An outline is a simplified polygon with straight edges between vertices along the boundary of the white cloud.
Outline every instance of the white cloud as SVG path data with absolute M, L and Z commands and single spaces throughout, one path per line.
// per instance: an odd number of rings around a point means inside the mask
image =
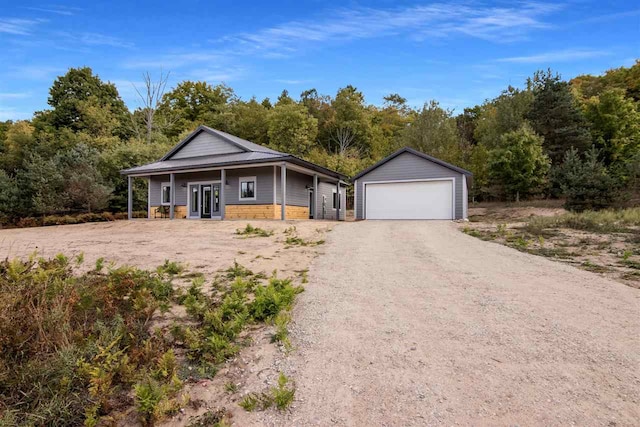
M 306 80 L 288 79 L 276 79 L 275 82 L 290 85 L 298 85 L 307 84 L 312 82 L 312 80 Z
M 49 6 L 37 7 L 27 7 L 27 9 L 34 11 L 47 13 L 68 16 L 72 16 L 83 9 L 61 5 L 47 5 Z
M 31 96 L 31 93 L 27 92 L 17 93 L 1 93 L 0 91 L 0 100 L 21 99 L 27 98 Z
M 530 55 L 510 57 L 498 59 L 497 62 L 514 63 L 521 63 L 540 64 L 556 62 L 568 62 L 604 56 L 610 53 L 600 50 L 578 49 L 565 49 L 567 50 L 552 51 Z
M 244 33 L 223 38 L 220 42 L 235 43 L 249 50 L 260 50 L 270 53 L 288 54 L 312 43 L 320 44 L 328 42 L 402 35 L 418 40 L 447 37 L 459 35 L 499 42 L 507 42 L 525 38 L 530 31 L 550 27 L 541 18 L 561 9 L 560 5 L 541 3 L 516 3 L 511 6 L 499 7 L 490 7 L 479 4 L 473 5 L 466 3 L 442 3 L 391 9 L 356 8 L 352 9 L 342 9 L 328 13 L 326 17 L 312 20 L 292 21 L 251 33 Z
M 11 108 L 7 108 L 0 106 L 0 121 L 11 120 L 19 120 L 28 119 L 32 117 L 33 113 L 27 112 L 16 111 L 15 109 Z
M 38 19 L 31 19 L 9 18 L 0 18 L 0 33 L 5 33 L 15 35 L 30 35 L 36 26 L 43 21 Z

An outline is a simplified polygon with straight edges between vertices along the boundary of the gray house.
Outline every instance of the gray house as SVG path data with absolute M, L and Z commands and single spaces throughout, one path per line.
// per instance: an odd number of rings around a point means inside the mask
M 355 196 L 355 219 L 467 219 L 468 185 L 472 176 L 470 172 L 410 148 L 404 147 L 353 177 Z
M 279 152 L 205 126 L 199 126 L 196 130 L 179 143 L 159 161 L 121 171 L 129 180 L 129 219 L 132 215 L 132 180 L 138 178 L 149 180 L 148 206 L 149 218 L 163 217 L 197 219 L 319 219 L 344 220 L 346 201 L 346 176 L 286 153 Z

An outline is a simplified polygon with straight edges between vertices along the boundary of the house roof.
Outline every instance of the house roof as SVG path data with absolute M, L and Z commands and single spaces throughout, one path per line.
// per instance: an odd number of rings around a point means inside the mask
M 292 155 L 274 150 L 254 143 L 224 132 L 201 125 L 173 148 L 164 156 L 159 161 L 127 169 L 120 171 L 124 175 L 133 175 L 158 173 L 179 170 L 187 170 L 247 164 L 256 164 L 277 161 L 285 161 L 340 179 L 346 179 L 345 175 L 304 160 Z M 243 152 L 209 155 L 176 159 L 170 158 L 197 136 L 202 131 L 219 137 L 241 149 Z
M 353 181 L 365 175 L 393 159 L 404 153 L 409 153 L 447 168 L 459 173 L 469 176 L 473 175 L 471 172 L 453 165 L 441 160 L 416 150 L 409 147 L 404 147 L 381 160 L 368 168 L 365 169 L 352 178 Z

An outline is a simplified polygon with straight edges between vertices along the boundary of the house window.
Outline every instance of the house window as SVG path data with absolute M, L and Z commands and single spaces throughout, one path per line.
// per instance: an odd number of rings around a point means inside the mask
M 256 200 L 256 176 L 252 177 L 243 177 L 239 178 L 239 200 Z
M 334 210 L 337 207 L 341 209 L 341 201 L 337 196 L 337 192 L 334 188 L 333 192 L 332 207 Z M 342 194 L 340 191 L 340 195 Z
M 169 205 L 171 200 L 171 188 L 170 183 L 162 183 L 161 186 L 161 204 L 164 205 Z

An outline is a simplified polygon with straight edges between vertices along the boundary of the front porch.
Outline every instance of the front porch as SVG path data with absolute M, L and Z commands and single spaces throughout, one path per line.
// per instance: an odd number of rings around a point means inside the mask
M 214 220 L 231 219 L 268 219 L 272 220 L 305 219 L 325 219 L 344 220 L 346 201 L 345 183 L 339 179 L 310 169 L 284 162 L 274 164 L 263 164 L 193 170 L 178 170 L 128 176 L 128 210 L 130 220 L 132 216 L 133 179 L 146 179 L 148 183 L 148 219 L 167 217 L 171 219 L 206 219 Z

